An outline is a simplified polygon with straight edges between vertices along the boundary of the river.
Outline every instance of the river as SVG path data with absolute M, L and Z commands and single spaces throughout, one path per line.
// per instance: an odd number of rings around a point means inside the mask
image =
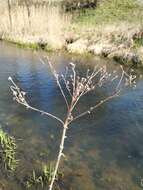
M 143 175 L 143 79 L 138 79 L 136 89 L 128 88 L 124 89 L 119 97 L 103 105 L 90 115 L 83 118 L 73 123 L 68 131 L 65 150 L 66 159 L 62 161 L 60 169 L 64 174 L 63 181 L 61 185 L 61 189 L 66 190 L 139 190 L 143 189 L 142 183 Z M 47 54 L 43 52 L 36 52 L 29 50 L 20 49 L 15 46 L 1 42 L 0 45 L 0 124 L 3 130 L 15 137 L 17 144 L 17 158 L 19 161 L 19 165 L 14 175 L 6 176 L 1 170 L 0 175 L 0 189 L 13 190 L 25 190 L 24 184 L 26 177 L 30 175 L 33 169 L 37 170 L 44 164 L 54 162 L 58 152 L 61 130 L 58 123 L 51 119 L 34 112 L 26 109 L 20 105 L 13 101 L 12 95 L 10 91 L 10 82 L 7 80 L 10 75 L 15 80 L 22 89 L 28 93 L 28 99 L 31 105 L 36 107 L 63 117 L 65 113 L 65 109 L 64 102 L 62 98 L 47 64 L 44 65 L 38 60 Z M 119 69 L 118 64 L 107 60 L 88 56 L 84 57 L 73 55 L 69 55 L 65 53 L 50 53 L 49 56 L 57 70 L 62 72 L 64 67 L 71 61 L 77 64 L 77 67 L 83 69 L 87 67 L 91 67 L 95 64 L 107 64 L 110 70 Z M 81 101 L 80 108 L 84 110 L 95 103 L 95 99 L 100 98 L 103 91 L 86 96 L 88 97 Z

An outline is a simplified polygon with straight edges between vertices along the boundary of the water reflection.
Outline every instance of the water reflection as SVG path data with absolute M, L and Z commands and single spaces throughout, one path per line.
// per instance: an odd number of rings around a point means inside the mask
M 68 190 L 132 190 L 141 190 L 141 180 L 143 177 L 143 134 L 143 104 L 142 100 L 143 96 L 143 80 L 139 79 L 136 90 L 126 89 L 119 98 L 115 99 L 99 108 L 92 114 L 81 119 L 72 124 L 68 132 L 69 137 L 66 143 L 65 151 L 67 156 L 66 160 L 62 161 L 61 168 L 65 172 L 64 184 L 61 189 Z M 29 102 L 37 107 L 51 112 L 63 117 L 65 113 L 65 109 L 63 100 L 55 83 L 47 65 L 42 65 L 39 61 L 39 57 L 45 53 L 37 53 L 30 51 L 19 49 L 15 47 L 1 43 L 0 50 L 0 122 L 4 130 L 8 131 L 12 135 L 16 136 L 18 147 L 18 157 L 20 160 L 20 164 L 15 176 L 10 178 L 5 177 L 4 173 L 0 173 L 0 188 L 16 190 L 24 189 L 23 184 L 24 178 L 35 168 L 39 168 L 42 163 L 46 163 L 52 161 L 56 158 L 61 132 L 57 122 L 28 110 L 13 102 L 7 79 L 9 75 L 13 76 L 17 81 L 18 85 L 28 92 L 28 96 Z M 96 63 L 104 64 L 108 64 L 108 61 L 89 57 L 80 57 L 61 54 L 49 54 L 59 72 L 62 71 L 64 66 L 69 62 L 73 61 L 77 63 L 77 67 L 82 71 Z M 102 90 L 97 92 L 82 99 L 77 111 L 84 110 L 93 104 L 104 95 Z M 112 62 L 109 66 L 109 70 L 118 69 L 118 65 Z M 104 93 L 107 93 L 108 89 L 104 89 Z

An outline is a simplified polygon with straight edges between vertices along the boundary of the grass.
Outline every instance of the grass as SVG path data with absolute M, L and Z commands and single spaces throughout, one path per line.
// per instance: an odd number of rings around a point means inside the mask
M 27 189 L 34 187 L 40 186 L 42 188 L 45 186 L 49 185 L 50 181 L 51 182 L 54 171 L 54 166 L 53 168 L 52 164 L 48 164 L 50 165 L 44 165 L 39 172 L 35 172 L 37 171 L 33 170 L 31 176 L 27 179 L 26 184 L 26 188 L 29 188 Z M 58 172 L 57 176 L 56 177 L 56 181 L 57 181 L 64 176 L 63 175 L 63 174 Z
M 17 148 L 16 143 L 14 137 L 9 136 L 9 135 L 0 128 L 0 158 L 2 162 L 2 164 L 6 170 L 13 171 L 16 169 L 18 162 L 18 160 L 16 160 L 16 150 Z
M 20 48 L 24 49 L 22 48 L 27 49 L 38 50 L 42 49 L 38 43 L 23 43 L 19 41 L 13 41 L 10 39 L 5 39 L 6 41 L 14 44 Z
M 134 41 L 134 48 L 143 47 L 143 36 L 139 38 L 135 38 Z
M 143 46 L 143 3 L 141 3 L 137 0 L 101 0 L 97 5 L 96 9 L 85 9 L 73 12 L 72 28 L 70 29 L 78 36 L 74 39 L 80 39 L 88 41 L 86 46 L 86 50 L 96 55 L 104 56 L 108 56 L 111 60 L 114 54 L 121 54 L 118 56 L 122 58 L 125 56 L 124 62 L 126 63 L 126 60 L 132 60 L 130 56 L 131 56 L 135 53 L 138 57 L 139 63 L 143 63 L 142 53 L 138 49 Z M 75 40 L 75 44 L 70 46 L 69 50 L 73 52 L 78 51 L 79 41 Z M 85 43 L 82 47 L 84 48 Z
M 80 11 L 78 17 L 74 18 L 74 23 L 81 25 L 83 25 L 87 24 L 92 26 L 95 25 L 107 23 L 111 23 L 124 21 L 131 22 L 143 23 L 143 6 L 142 6 L 135 0 L 104 0 L 103 2 L 98 5 L 96 9 L 88 9 L 83 12 L 84 11 Z

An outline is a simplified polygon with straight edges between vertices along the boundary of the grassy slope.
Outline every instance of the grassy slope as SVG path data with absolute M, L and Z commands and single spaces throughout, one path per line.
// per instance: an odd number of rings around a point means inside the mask
M 96 55 L 102 55 L 107 57 L 114 58 L 117 60 L 121 60 L 122 63 L 127 62 L 136 62 L 143 65 L 143 4 L 141 4 L 136 0 L 101 0 L 96 9 L 91 9 L 81 10 L 76 13 L 73 18 L 72 26 L 73 34 L 77 34 L 77 39 L 82 39 L 81 44 L 78 43 L 74 45 L 69 45 L 69 51 L 74 52 L 78 51 L 79 48 L 81 53 L 82 52 L 86 51 L 94 53 Z
M 98 8 L 91 10 L 85 10 L 85 12 L 81 13 L 80 14 L 78 17 L 74 18 L 74 22 L 77 24 L 82 25 L 87 24 L 87 23 L 92 26 L 95 25 L 105 23 L 109 23 L 125 21 L 133 23 L 137 22 L 138 23 L 142 23 L 143 25 L 143 5 L 139 4 L 136 0 L 105 0 L 96 7 Z

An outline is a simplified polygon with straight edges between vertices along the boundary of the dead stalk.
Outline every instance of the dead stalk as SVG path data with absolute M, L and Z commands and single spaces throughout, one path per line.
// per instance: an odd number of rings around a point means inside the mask
M 29 105 L 26 99 L 26 93 L 20 90 L 20 89 L 10 76 L 9 79 L 13 85 L 9 88 L 11 88 L 14 98 L 18 103 L 23 105 L 29 109 L 50 117 L 58 121 L 62 124 L 63 130 L 60 144 L 59 151 L 52 179 L 49 186 L 49 190 L 53 190 L 54 182 L 56 181 L 56 177 L 62 157 L 65 157 L 64 150 L 65 139 L 67 138 L 67 131 L 71 122 L 75 121 L 80 118 L 88 114 L 90 114 L 97 108 L 106 102 L 118 96 L 122 88 L 122 83 L 126 82 L 126 85 L 131 83 L 135 84 L 135 80 L 134 82 L 135 77 L 128 75 L 124 70 L 122 66 L 121 67 L 121 76 L 114 76 L 114 74 L 108 73 L 107 70 L 106 66 L 105 66 L 101 68 L 95 67 L 93 71 L 88 70 L 85 77 L 80 76 L 76 70 L 75 65 L 74 63 L 70 63 L 68 68 L 66 68 L 66 70 L 65 75 L 58 75 L 50 61 L 48 61 L 51 70 L 55 78 L 56 82 L 65 101 L 65 103 L 67 107 L 67 112 L 66 116 L 64 120 L 52 114 L 36 108 L 32 106 Z M 101 87 L 106 84 L 106 85 L 111 82 L 116 82 L 115 90 L 109 95 L 85 111 L 77 115 L 73 113 L 76 106 L 79 101 L 83 96 L 99 87 Z M 61 81 L 61 79 L 65 86 L 65 87 L 69 94 L 69 98 L 68 98 L 62 85 Z M 44 65 L 45 61 L 42 60 L 41 61 Z

